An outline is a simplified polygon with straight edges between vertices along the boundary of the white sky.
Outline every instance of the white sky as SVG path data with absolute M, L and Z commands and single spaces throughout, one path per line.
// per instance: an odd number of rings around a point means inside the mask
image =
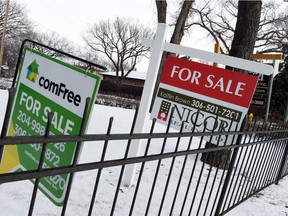
M 83 46 L 84 44 L 82 36 L 89 26 L 98 22 L 102 19 L 114 18 L 115 16 L 126 17 L 130 17 L 149 27 L 156 29 L 157 23 L 157 12 L 155 2 L 155 0 L 81 0 L 83 1 L 75 0 L 12 0 L 26 5 L 28 17 L 37 25 L 37 29 L 42 32 L 54 32 L 63 37 L 67 38 L 76 45 Z M 181 44 L 187 46 L 213 52 L 214 50 L 214 44 L 212 40 L 206 38 L 207 32 L 203 33 L 204 30 L 197 29 L 193 29 L 189 37 L 186 34 Z M 168 11 L 176 10 L 179 0 L 168 0 Z M 143 67 L 138 65 L 138 69 L 145 70 L 146 66 Z M 272 0 L 275 1 L 282 2 L 282 0 Z
M 26 5 L 27 9 L 28 17 L 36 24 L 40 31 L 54 32 L 63 37 L 65 37 L 76 43 L 81 43 L 81 35 L 87 30 L 89 26 L 96 23 L 102 19 L 113 18 L 116 16 L 125 17 L 131 17 L 138 20 L 143 24 L 156 29 L 157 13 L 155 2 L 155 0 L 81 0 L 83 1 L 75 0 L 12 0 Z M 207 50 L 207 47 L 203 47 L 209 44 L 202 39 L 199 46 L 199 37 L 195 37 L 195 35 L 199 35 L 199 31 L 192 32 L 194 40 L 185 38 L 182 44 L 188 44 L 196 48 L 202 47 Z M 168 11 L 176 10 L 179 0 L 168 0 Z M 213 44 L 211 44 L 208 49 L 213 51 Z M 274 0 L 272 1 L 282 2 L 282 0 Z
M 102 19 L 114 18 L 115 16 L 126 17 L 130 17 L 140 21 L 140 23 L 155 29 L 157 24 L 157 12 L 155 2 L 155 0 L 81 0 L 83 1 L 75 0 L 14 0 L 14 1 L 25 4 L 27 7 L 27 12 L 29 17 L 37 26 L 40 31 L 55 32 L 61 36 L 67 38 L 77 44 L 82 44 L 82 39 L 81 35 L 87 30 L 89 26 L 96 23 Z M 177 7 L 177 0 L 168 0 L 168 10 L 173 12 Z M 198 41 L 197 41 L 191 45 L 198 46 Z M 213 51 L 213 43 L 211 46 L 211 51 Z M 191 44 L 191 40 L 188 43 Z
M 154 19 L 155 9 L 154 0 L 142 0 L 138 1 L 132 0 L 84 0 L 82 1 L 76 0 L 14 0 L 27 6 L 28 15 L 41 31 L 55 32 L 60 35 L 78 43 L 81 41 L 81 35 L 87 30 L 89 26 L 96 23 L 102 19 L 112 18 L 118 16 L 132 17 L 137 19 L 145 24 L 152 26 L 156 19 Z
M 89 26 L 99 22 L 101 20 L 112 19 L 117 16 L 132 18 L 139 21 L 142 24 L 155 30 L 157 26 L 157 13 L 155 0 L 81 0 L 83 1 L 75 0 L 11 0 L 26 5 L 28 17 L 36 24 L 38 30 L 42 32 L 54 32 L 63 37 L 67 38 L 76 45 L 84 46 L 82 36 Z M 183 39 L 183 43 L 184 45 L 188 44 L 193 47 L 200 48 L 199 41 L 194 41 L 190 39 Z M 177 2 L 180 0 L 168 0 L 168 11 L 172 11 L 177 9 Z M 147 60 L 143 59 L 140 64 L 136 67 L 144 72 L 147 68 Z M 213 51 L 213 44 L 210 44 L 209 48 L 206 47 L 207 43 L 203 45 L 203 49 Z M 202 42 L 207 40 L 202 39 Z

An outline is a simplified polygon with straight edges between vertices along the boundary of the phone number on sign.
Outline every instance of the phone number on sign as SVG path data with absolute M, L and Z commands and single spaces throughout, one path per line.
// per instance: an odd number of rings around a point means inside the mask
M 225 117 L 232 120 L 239 121 L 240 117 L 241 117 L 241 113 L 235 110 L 230 109 L 220 106 L 213 104 L 208 103 L 193 99 L 191 102 L 191 107 L 193 107 L 202 110 L 200 111 L 205 111 L 210 113 L 213 114 L 218 115 L 222 117 Z
M 212 103 L 196 98 L 166 89 L 162 88 L 159 88 L 158 94 L 157 96 L 166 100 L 186 106 L 191 107 L 207 112 L 211 114 L 221 116 L 219 117 L 227 118 L 231 120 L 239 122 L 241 118 L 242 113 L 239 111 L 229 108 L 216 104 Z
M 24 112 L 21 110 L 20 109 L 17 116 L 17 120 L 23 124 L 27 125 L 31 130 L 37 134 L 42 135 L 46 134 L 45 133 L 46 127 L 42 125 L 34 119 L 33 119 Z M 22 134 L 25 135 L 27 134 Z
M 47 148 L 45 152 L 45 159 L 50 162 L 53 166 L 58 167 L 61 161 L 60 156 L 51 149 L 49 148 Z M 21 136 L 25 136 L 26 135 L 31 136 L 31 134 L 27 133 L 28 132 L 17 124 L 15 124 L 14 129 L 15 135 Z M 29 144 L 31 148 L 37 152 L 41 150 L 42 148 L 42 144 L 38 143 L 33 143 L 35 144 Z M 64 152 L 65 148 L 65 143 L 55 143 L 54 146 L 57 149 L 62 152 Z
M 14 123 L 14 130 L 15 136 L 23 136 L 40 135 L 44 135 L 46 130 L 46 127 L 39 122 L 28 115 L 24 112 L 20 110 L 19 109 L 17 116 L 16 115 L 17 122 Z M 50 162 L 52 166 L 58 167 L 60 163 L 61 159 L 59 155 L 56 153 L 59 152 L 64 153 L 66 147 L 66 143 L 64 142 L 58 142 L 53 144 L 54 148 L 55 149 L 48 148 L 46 149 L 45 154 L 45 159 L 49 162 Z M 42 144 L 38 143 L 34 144 L 29 144 L 32 149 L 36 152 L 40 152 L 42 148 Z M 55 135 L 51 132 L 50 133 L 51 135 Z

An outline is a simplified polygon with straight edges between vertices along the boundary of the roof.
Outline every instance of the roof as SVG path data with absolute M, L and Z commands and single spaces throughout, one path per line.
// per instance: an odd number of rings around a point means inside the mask
M 145 72 L 135 71 L 131 71 L 127 77 L 127 78 L 134 79 L 145 80 L 146 78 L 147 73 Z M 116 76 L 116 72 L 114 71 L 108 71 L 106 72 L 101 72 L 102 75 L 107 76 Z

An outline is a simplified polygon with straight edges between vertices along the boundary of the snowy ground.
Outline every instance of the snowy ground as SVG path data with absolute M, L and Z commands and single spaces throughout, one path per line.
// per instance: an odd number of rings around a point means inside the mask
M 272 185 L 264 190 L 260 192 L 255 196 L 246 201 L 228 213 L 227 216 L 283 216 L 288 216 L 288 186 L 288 176 L 280 181 L 278 185 Z
M 288 216 L 288 197 L 287 193 L 288 179 L 287 177 L 280 181 L 278 186 L 273 185 L 258 194 L 237 207 L 228 213 L 229 216 L 235 215 L 250 216 L 254 215 L 261 216 Z M 28 211 L 32 188 L 34 186 L 28 181 L 24 181 L 11 184 L 6 184 L 0 185 L 0 203 L 1 215 L 8 216 L 26 215 Z M 90 124 L 88 128 L 88 133 L 105 133 L 108 123 L 109 117 L 114 116 L 115 118 L 112 132 L 117 133 L 127 132 L 130 127 L 134 111 L 120 108 L 107 107 L 100 105 L 96 105 L 92 114 Z M 70 206 L 68 206 L 67 215 L 86 215 L 89 207 L 90 197 L 86 194 L 90 194 L 94 183 L 95 173 L 94 171 L 78 173 L 73 185 L 75 185 L 71 192 L 71 201 L 69 201 Z M 61 210 L 57 207 L 47 202 L 46 198 L 43 198 L 42 194 L 38 193 L 35 211 L 35 215 L 59 215 Z M 87 162 L 95 160 L 95 156 L 99 158 L 99 149 L 92 148 L 96 145 L 92 143 L 85 143 L 79 163 Z M 109 193 L 109 188 L 115 188 L 116 183 L 109 179 L 117 179 L 117 174 L 112 170 L 107 169 L 103 174 L 105 177 L 101 183 L 106 185 L 107 190 L 100 191 L 100 194 Z M 0 90 L 0 125 L 2 125 L 7 98 L 7 90 Z M 124 151 L 124 144 L 116 143 L 107 150 L 110 158 L 118 157 L 117 154 L 121 155 Z M 105 204 L 111 202 L 111 200 L 103 200 L 93 215 L 104 215 Z M 130 189 L 123 187 L 122 190 L 124 192 L 119 195 L 122 200 L 119 205 L 125 205 L 125 194 L 129 194 Z M 116 211 L 115 215 L 126 215 L 125 213 L 119 214 Z M 135 215 L 144 215 L 142 214 L 135 211 Z M 157 205 L 156 199 L 152 205 Z M 146 176 L 146 178 L 151 178 L 151 176 Z

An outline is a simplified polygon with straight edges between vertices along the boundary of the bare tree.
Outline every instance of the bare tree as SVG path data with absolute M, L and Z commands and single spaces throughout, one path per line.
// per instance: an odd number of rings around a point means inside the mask
M 29 39 L 43 44 L 58 50 L 60 50 L 64 52 L 72 54 L 75 53 L 75 48 L 73 47 L 71 42 L 70 42 L 66 39 L 54 33 L 48 34 L 50 33 L 39 33 L 34 30 L 33 27 L 27 27 L 22 33 L 18 33 L 18 34 L 10 38 L 8 38 L 6 43 L 4 56 L 5 62 L 9 67 L 12 71 L 16 66 L 16 64 L 19 56 L 20 50 L 21 45 L 25 39 Z M 31 44 L 31 48 L 33 48 L 43 53 L 52 57 L 55 57 L 60 58 L 64 57 L 61 53 L 50 50 L 43 47 Z
M 252 59 L 252 56 L 256 40 L 257 33 L 260 21 L 262 2 L 261 0 L 256 0 L 251 2 L 243 1 L 239 1 L 238 4 L 237 22 L 231 47 L 229 54 L 231 56 L 237 57 L 245 59 Z
M 25 31 L 27 28 L 31 26 L 31 23 L 28 18 L 26 14 L 26 7 L 23 5 L 13 1 L 13 2 L 10 3 L 9 10 L 7 28 L 6 32 L 7 38 L 13 37 L 18 35 Z M 2 36 L 3 29 L 4 23 L 5 9 L 5 5 L 4 1 L 0 1 L 0 28 L 1 38 Z
M 34 38 L 36 33 L 34 32 L 32 27 L 26 27 L 28 28 L 24 31 L 13 36 L 14 37 L 9 37 L 6 41 L 5 45 L 4 60 L 10 69 L 10 70 L 14 70 L 14 69 L 16 66 L 19 55 L 20 49 L 22 42 L 26 39 L 32 39 Z
M 11 71 L 15 68 L 19 54 L 20 49 L 22 42 L 26 39 L 30 39 L 41 43 L 51 47 L 71 54 L 76 53 L 76 49 L 75 49 L 70 41 L 60 36 L 55 33 L 39 33 L 35 31 L 33 23 L 29 21 L 26 13 L 26 9 L 25 5 L 19 4 L 15 2 L 11 2 L 9 9 L 8 24 L 7 23 L 6 39 L 4 57 L 4 61 L 9 67 Z M 0 32 L 2 38 L 3 27 L 3 23 L 5 12 L 5 5 L 3 1 L 0 1 Z M 49 50 L 42 47 L 34 47 L 44 53 L 53 57 L 63 57 L 60 53 Z
M 61 36 L 54 32 L 50 33 L 41 33 L 35 34 L 34 39 L 36 41 L 45 45 L 64 52 L 72 54 L 75 52 L 75 48 L 72 44 L 68 39 Z M 37 47 L 38 50 L 47 55 L 49 55 L 53 57 L 63 57 L 63 55 L 62 54 L 58 52 L 54 52 L 48 49 L 46 49 L 42 47 Z
M 103 20 L 91 27 L 83 38 L 87 46 L 91 48 L 93 52 L 105 54 L 103 55 L 108 58 L 112 65 L 112 69 L 116 71 L 116 75 L 119 85 L 121 85 L 121 79 L 128 76 L 131 71 L 134 70 L 141 57 L 146 57 L 148 53 L 149 48 L 142 46 L 141 43 L 142 38 L 148 38 L 152 37 L 152 31 L 146 27 L 140 24 L 135 20 L 116 17 L 113 21 L 109 20 Z
M 157 19 L 159 23 L 166 23 L 167 11 L 167 4 L 166 0 L 162 1 L 156 0 L 157 15 Z
M 103 62 L 100 57 L 99 57 L 97 53 L 93 52 L 90 51 L 89 48 L 84 47 L 77 51 L 78 53 L 78 55 L 77 56 L 90 62 L 96 63 L 97 62 L 101 64 L 101 65 L 105 65 L 105 66 L 107 65 L 106 62 Z M 80 62 L 80 65 L 84 66 L 84 67 L 88 65 L 86 64 L 81 64 Z
M 244 1 L 238 0 L 238 6 L 237 21 L 233 39 L 229 55 L 232 56 L 245 59 L 251 59 L 256 41 L 256 37 L 260 21 L 262 2 L 261 0 L 248 1 Z M 203 153 L 201 159 L 204 162 L 216 167 L 221 168 L 228 168 L 229 163 L 231 154 L 231 150 L 225 149 L 227 150 L 222 150 L 218 151 Z M 205 148 L 215 148 L 218 146 L 206 141 Z
M 4 52 L 3 63 L 9 67 L 10 72 L 12 72 L 16 65 L 22 40 L 27 37 L 23 35 L 25 35 L 30 31 L 32 24 L 29 20 L 26 14 L 26 7 L 23 5 L 12 1 L 9 5 L 8 21 L 7 22 L 5 38 L 6 39 Z M 3 31 L 5 11 L 5 5 L 4 1 L 0 1 L 0 34 L 2 38 Z
M 199 26 L 206 30 L 216 43 L 220 43 L 222 49 L 221 53 L 229 53 L 234 35 L 235 31 L 235 24 L 237 19 L 238 5 L 237 1 L 231 0 L 219 1 L 207 0 L 202 2 L 197 7 L 192 9 L 194 13 L 198 17 L 195 21 L 195 15 L 192 19 L 190 16 L 186 29 L 192 26 Z M 287 51 L 288 38 L 287 35 L 287 25 L 288 13 L 285 11 L 279 12 L 280 3 L 276 3 L 275 1 L 264 1 L 262 8 L 261 17 L 258 28 L 255 46 L 255 48 L 258 53 L 279 52 Z M 250 26 L 246 25 L 245 28 Z

